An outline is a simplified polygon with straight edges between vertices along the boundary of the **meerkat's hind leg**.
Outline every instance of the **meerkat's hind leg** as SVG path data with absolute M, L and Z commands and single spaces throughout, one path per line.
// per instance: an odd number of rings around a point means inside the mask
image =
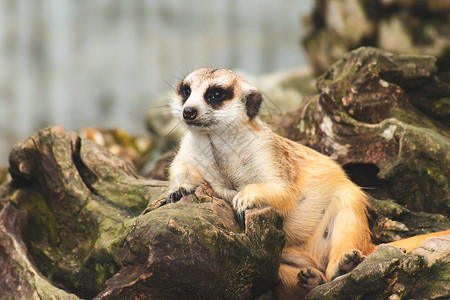
M 364 201 L 358 201 L 350 198 L 336 209 L 336 213 L 330 223 L 328 227 L 329 234 L 327 239 L 329 240 L 329 249 L 328 264 L 325 272 L 327 280 L 331 280 L 352 270 L 360 263 L 364 260 L 364 255 L 371 252 L 374 247 L 371 241 L 370 231 L 368 227 L 365 205 Z
M 303 288 L 309 291 L 315 287 L 322 284 L 327 281 L 322 271 L 320 271 L 313 267 L 307 267 L 300 269 L 300 270 L 297 276 L 298 276 L 298 284 Z
M 280 263 L 279 274 L 280 283 L 273 288 L 272 291 L 276 298 L 280 300 L 286 300 L 303 299 L 309 291 L 304 288 L 298 284 L 298 278 L 297 278 L 300 268 L 296 266 L 293 266 L 288 264 Z
M 343 254 L 339 260 L 339 270 L 335 277 L 346 274 L 347 273 L 351 271 L 362 262 L 365 260 L 365 256 L 360 250 L 356 249 L 352 249 Z
M 279 271 L 280 282 L 274 290 L 275 295 L 276 294 L 278 299 L 301 299 L 314 287 L 326 281 L 324 273 L 321 269 L 323 268 L 314 257 L 300 246 L 289 246 L 283 249 Z

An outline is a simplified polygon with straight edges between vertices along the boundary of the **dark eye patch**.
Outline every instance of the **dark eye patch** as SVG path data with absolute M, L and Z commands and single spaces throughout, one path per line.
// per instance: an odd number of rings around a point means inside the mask
M 191 93 L 191 89 L 190 86 L 182 82 L 179 86 L 178 89 L 178 93 L 181 97 L 183 101 L 183 104 L 188 99 Z
M 205 100 L 210 104 L 213 109 L 216 109 L 222 107 L 225 100 L 226 101 L 232 99 L 234 95 L 234 92 L 233 87 L 228 87 L 214 86 L 210 86 L 206 91 L 204 95 Z

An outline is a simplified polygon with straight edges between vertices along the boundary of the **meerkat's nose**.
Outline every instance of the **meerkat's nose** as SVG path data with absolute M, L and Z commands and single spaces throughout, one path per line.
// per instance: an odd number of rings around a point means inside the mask
M 197 114 L 197 110 L 194 108 L 190 107 L 183 109 L 183 118 L 187 120 L 194 120 L 196 118 Z

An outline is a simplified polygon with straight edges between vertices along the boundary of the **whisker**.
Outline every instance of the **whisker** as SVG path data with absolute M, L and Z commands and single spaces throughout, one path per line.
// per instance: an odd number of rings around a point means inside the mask
M 175 72 L 172 72 L 172 74 L 170 76 L 175 78 L 177 81 L 178 82 L 182 81 L 187 75 L 190 72 L 184 72 L 180 70 L 182 69 L 176 68 Z
M 176 88 L 174 88 L 174 86 L 168 81 L 164 79 L 161 80 L 167 85 L 175 92 L 176 92 Z
M 165 137 L 169 135 L 175 130 L 177 126 L 181 124 L 181 121 L 178 121 L 172 129 L 167 133 Z
M 171 99 L 164 99 L 162 103 L 165 103 L 163 104 L 157 105 L 153 105 L 145 108 L 144 111 L 147 112 L 159 112 L 164 114 L 172 112 L 172 106 L 170 102 L 173 100 Z
M 181 124 L 181 121 L 178 121 L 170 131 L 158 140 L 159 143 L 165 140 L 177 127 L 177 126 Z
M 359 187 L 362 188 L 364 190 L 375 190 L 375 187 L 371 187 L 361 186 Z
M 272 116 L 272 113 L 279 114 L 280 114 L 284 111 L 276 104 L 276 102 L 264 92 L 261 92 L 263 96 L 267 101 L 263 101 L 262 103 L 264 110 L 268 112 L 269 116 Z
M 160 105 L 148 108 L 145 110 L 153 110 L 163 108 L 170 108 L 170 104 L 163 104 L 165 105 Z

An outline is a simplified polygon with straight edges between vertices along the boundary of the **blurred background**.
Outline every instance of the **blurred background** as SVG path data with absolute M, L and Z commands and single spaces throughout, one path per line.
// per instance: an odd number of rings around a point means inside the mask
M 41 128 L 53 125 L 62 125 L 71 132 L 84 127 L 107 128 L 122 128 L 131 135 L 146 134 L 146 128 L 158 137 L 165 136 L 167 108 L 161 106 L 163 99 L 167 104 L 168 92 L 185 75 L 199 67 L 227 68 L 237 70 L 265 93 L 267 101 L 284 110 L 295 109 L 307 93 L 316 93 L 313 80 L 346 53 L 361 46 L 375 46 L 395 53 L 432 55 L 437 59 L 438 75 L 441 81 L 450 83 L 450 0 L 249 0 L 97 0 L 0 0 L 0 165 L 6 165 L 8 154 L 13 145 Z M 447 119 L 450 106 L 450 98 L 446 97 L 435 109 Z
M 145 134 L 144 118 L 147 111 L 152 108 L 152 102 L 192 70 L 202 66 L 237 69 L 252 75 L 305 66 L 306 62 L 299 40 L 303 34 L 301 16 L 312 10 L 313 0 L 248 0 L 244 1 L 202 0 L 118 0 L 98 1 L 48 0 L 33 1 L 1 0 L 0 8 L 0 165 L 6 165 L 11 147 L 18 141 L 26 138 L 41 128 L 53 125 L 62 125 L 71 131 L 84 127 L 120 127 L 132 134 Z

